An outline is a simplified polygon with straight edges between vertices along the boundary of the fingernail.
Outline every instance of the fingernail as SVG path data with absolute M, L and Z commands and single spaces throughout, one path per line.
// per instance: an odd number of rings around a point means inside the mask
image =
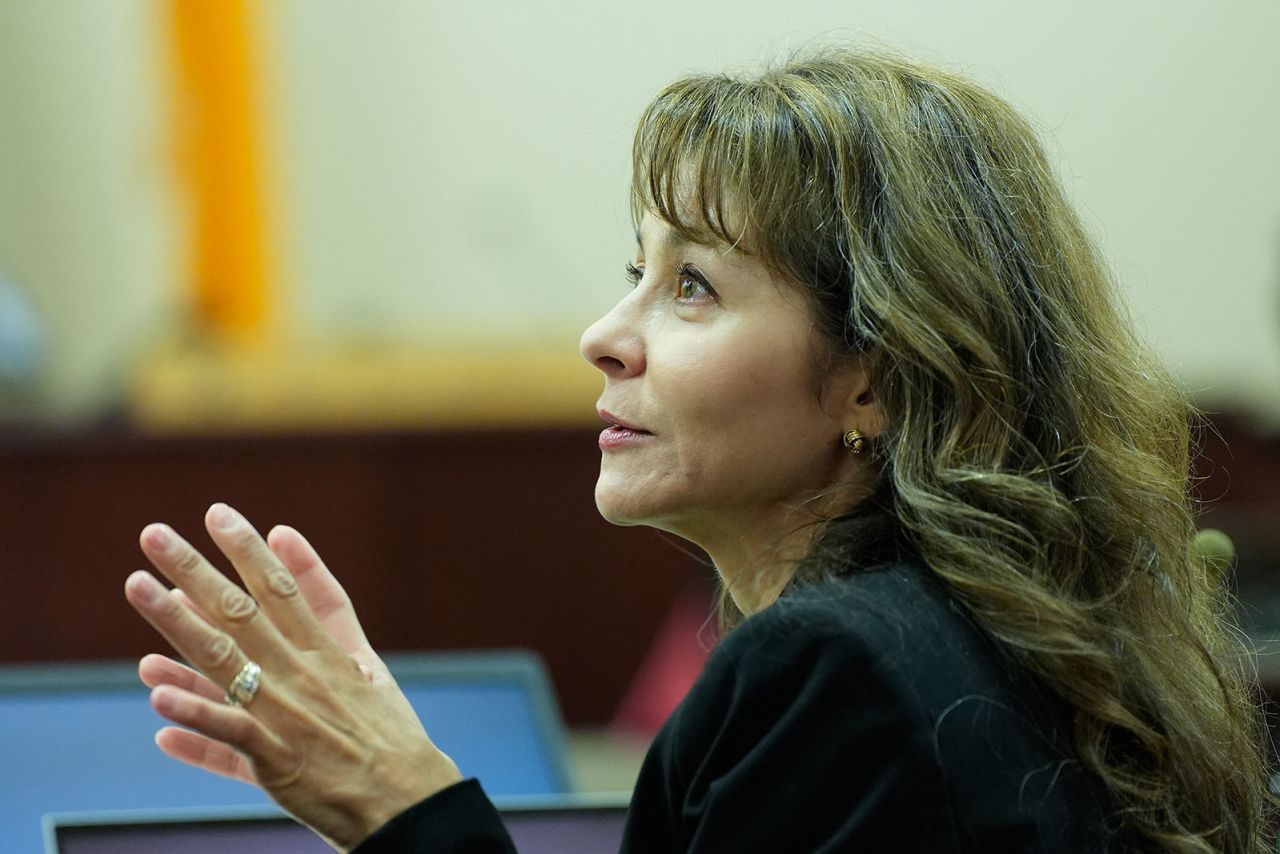
M 216 503 L 210 507 L 210 520 L 213 526 L 221 530 L 225 530 L 229 529 L 235 525 L 239 518 L 239 514 L 226 504 L 222 503 Z
M 145 529 L 144 538 L 147 544 L 153 549 L 160 552 L 167 552 L 172 546 L 174 541 L 171 532 L 167 526 L 162 524 L 152 524 Z
M 164 592 L 164 588 L 149 574 L 139 570 L 130 577 L 129 582 L 134 592 L 135 596 L 145 604 L 154 604 Z
M 174 690 L 166 690 L 166 686 L 159 686 L 152 690 L 151 697 L 152 704 L 156 711 L 167 717 L 182 712 L 183 702 Z

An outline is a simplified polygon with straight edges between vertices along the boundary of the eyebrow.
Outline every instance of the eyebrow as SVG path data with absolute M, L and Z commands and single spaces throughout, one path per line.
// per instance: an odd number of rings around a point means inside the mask
M 661 243 L 671 248 L 677 248 L 689 245 L 692 242 L 674 230 L 667 230 Z M 637 245 L 643 252 L 644 246 L 640 230 L 636 228 L 635 235 Z

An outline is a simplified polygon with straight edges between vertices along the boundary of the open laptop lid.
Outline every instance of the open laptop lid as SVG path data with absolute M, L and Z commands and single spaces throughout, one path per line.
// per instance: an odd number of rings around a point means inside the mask
M 228 850 L 243 854 L 325 854 L 333 849 L 311 831 L 274 807 L 238 807 L 48 814 L 42 819 L 46 854 L 170 854 L 176 850 L 188 854 L 225 854 Z M 625 794 L 603 794 L 494 799 L 520 854 L 616 854 L 620 846 L 629 796 Z
M 41 846 L 41 814 L 105 810 L 182 809 L 214 805 L 270 807 L 270 802 L 255 788 L 194 769 L 163 755 L 152 743 L 153 732 L 166 722 L 152 711 L 133 663 L 0 667 L 0 754 L 6 774 L 0 780 L 0 851 L 35 852 Z M 386 660 L 438 745 L 456 760 L 467 775 L 480 778 L 493 795 L 557 794 L 573 790 L 568 768 L 565 731 L 546 672 L 536 655 L 515 651 L 387 655 Z

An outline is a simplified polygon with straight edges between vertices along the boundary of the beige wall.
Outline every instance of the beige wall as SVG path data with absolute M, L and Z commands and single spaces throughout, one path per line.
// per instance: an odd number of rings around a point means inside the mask
M 1235 400 L 1280 422 L 1280 100 L 1280 5 L 1268 0 L 1220 3 L 1090 0 L 1068 3 L 829 0 L 609 3 L 599 0 L 347 3 L 324 0 L 277 0 L 266 5 L 266 32 L 277 47 L 270 76 L 285 296 L 294 340 L 365 345 L 553 346 L 572 359 L 578 331 L 622 293 L 621 264 L 631 249 L 625 199 L 630 128 L 647 99 L 667 80 L 686 71 L 748 65 L 817 39 L 875 40 L 963 70 L 995 88 L 1037 120 L 1089 225 L 1099 234 L 1142 326 L 1188 384 L 1211 406 Z M 0 266 L 16 271 L 51 313 L 57 350 L 47 389 L 62 413 L 100 409 L 140 348 L 172 335 L 183 231 L 165 155 L 163 26 L 154 3 L 8 0 L 0 5 Z
M 121 379 L 129 361 L 179 319 L 177 288 L 182 217 L 173 192 L 164 116 L 166 104 L 159 72 L 166 65 L 153 3 L 132 0 L 98 3 L 71 0 L 5 0 L 0 3 L 0 267 L 46 311 L 51 356 L 39 391 L 45 411 L 61 418 L 75 419 L 111 406 L 118 400 Z

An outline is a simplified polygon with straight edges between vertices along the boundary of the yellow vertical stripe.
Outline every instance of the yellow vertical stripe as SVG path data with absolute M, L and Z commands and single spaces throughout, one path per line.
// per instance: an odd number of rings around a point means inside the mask
M 176 62 L 181 166 L 188 183 L 193 215 L 192 252 L 188 268 L 198 324 L 204 332 L 228 342 L 251 343 L 264 339 L 273 307 L 270 270 L 260 106 L 256 99 L 261 70 L 255 61 L 256 5 L 248 0 L 170 0 Z

